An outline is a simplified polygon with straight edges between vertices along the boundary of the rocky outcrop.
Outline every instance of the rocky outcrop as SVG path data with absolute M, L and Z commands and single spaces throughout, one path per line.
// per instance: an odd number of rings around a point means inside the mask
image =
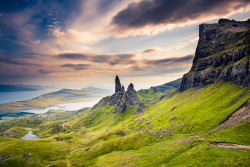
M 127 89 L 126 94 L 126 100 L 128 104 L 133 105 L 138 105 L 140 102 L 140 100 L 135 89 L 134 90 L 134 86 L 131 82 Z
M 127 107 L 127 105 L 138 105 L 140 102 L 140 100 L 135 89 L 134 90 L 134 86 L 131 82 L 130 85 L 128 87 L 126 93 L 123 85 L 121 88 L 122 89 L 117 89 L 121 84 L 118 76 L 116 76 L 115 83 L 116 84 L 115 87 L 117 91 L 116 93 L 111 96 L 110 101 L 110 105 L 116 105 L 114 113 L 120 113 L 124 111 Z
M 116 107 L 115 106 L 115 111 L 113 112 L 117 113 L 120 113 L 124 111 L 125 111 L 127 105 L 125 104 L 127 104 L 126 101 L 126 96 L 124 87 L 123 85 L 121 91 L 119 91 L 112 95 L 110 99 L 110 105 L 115 105 Z
M 121 113 L 125 111 L 127 107 L 127 105 L 138 105 L 140 102 L 140 100 L 135 89 L 134 90 L 134 86 L 131 82 L 130 85 L 129 85 L 127 90 L 125 93 L 125 89 L 123 85 L 122 87 L 118 76 L 116 76 L 115 81 L 115 90 L 116 92 L 111 96 L 106 97 L 99 101 L 94 107 L 94 108 L 105 105 L 109 103 L 109 105 L 115 105 L 115 108 L 114 113 Z
M 13 138 L 18 138 L 18 135 L 9 133 L 4 133 L 0 134 L 0 136 L 4 137 Z
M 243 87 L 250 86 L 250 68 L 249 70 L 250 54 L 250 32 L 249 30 L 250 26 L 249 21 L 243 22 L 234 21 L 234 20 L 221 19 L 217 24 L 204 24 L 200 25 L 199 32 L 199 40 L 192 66 L 191 70 L 183 76 L 180 88 L 181 91 L 194 87 L 197 87 L 217 82 L 223 80 L 232 82 L 237 84 Z
M 137 108 L 137 110 L 133 113 L 136 115 L 142 113 L 146 110 L 146 105 L 142 102 L 140 102 Z
M 60 131 L 62 128 L 62 124 L 58 124 L 54 126 L 51 132 L 52 133 L 54 133 Z

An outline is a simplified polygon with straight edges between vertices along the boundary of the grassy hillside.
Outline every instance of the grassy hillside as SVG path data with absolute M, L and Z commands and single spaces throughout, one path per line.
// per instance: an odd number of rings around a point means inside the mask
M 0 137 L 0 149 L 1 161 L 0 166 L 159 166 L 163 165 L 168 166 L 248 166 L 250 163 L 249 157 L 250 153 L 249 149 L 230 149 L 220 148 L 213 144 L 213 142 L 225 142 L 248 145 L 249 143 L 249 124 L 246 120 L 235 125 L 216 131 L 209 131 L 227 119 L 227 117 L 241 106 L 246 101 L 250 98 L 250 88 L 241 88 L 231 83 L 222 82 L 202 88 L 195 88 L 189 89 L 181 93 L 177 93 L 170 98 L 166 98 L 148 108 L 143 114 L 135 115 L 136 106 L 127 108 L 124 113 L 119 115 L 113 113 L 115 107 L 107 105 L 80 113 L 78 116 L 67 120 L 53 121 L 46 122 L 41 124 L 32 131 L 41 138 L 40 140 L 29 141 L 17 139 L 4 138 Z M 238 135 L 242 136 L 237 138 Z
M 175 80 L 161 85 L 152 87 L 148 89 L 144 89 L 137 91 L 137 93 L 141 101 L 147 103 L 154 103 L 158 101 L 161 97 L 166 95 L 172 92 L 179 87 L 179 86 L 181 82 L 181 78 L 176 80 Z

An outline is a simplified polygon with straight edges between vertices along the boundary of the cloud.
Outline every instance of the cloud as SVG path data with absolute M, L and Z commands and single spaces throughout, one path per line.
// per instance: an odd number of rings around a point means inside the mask
M 16 65 L 27 66 L 40 66 L 39 64 L 33 63 L 25 62 L 25 60 L 21 59 L 8 57 L 2 56 L 0 56 L 0 62 L 3 63 Z
M 52 72 L 52 71 L 45 70 L 41 69 L 40 69 L 37 71 L 41 74 L 48 74 Z
M 153 54 L 161 52 L 163 50 L 160 48 L 153 48 L 145 50 L 141 53 L 144 54 Z
M 88 69 L 90 65 L 88 64 L 63 64 L 65 65 L 61 65 L 61 67 L 66 67 L 71 68 L 77 71 L 84 70 Z
M 65 59 L 74 60 L 89 61 L 95 63 L 105 63 L 111 65 L 124 64 L 124 65 L 133 63 L 136 60 L 134 60 L 136 57 L 136 53 L 115 54 L 105 54 L 87 53 L 67 53 L 63 54 L 60 54 L 59 53 L 58 58 Z
M 112 66 L 117 65 L 133 65 L 136 70 L 138 65 L 143 66 L 147 65 L 156 66 L 169 64 L 182 63 L 187 63 L 191 62 L 194 57 L 194 55 L 189 55 L 181 57 L 173 57 L 162 59 L 153 59 L 138 57 L 138 55 L 142 53 L 147 54 L 152 54 L 158 52 L 159 49 L 153 48 L 155 49 L 148 49 L 142 52 L 131 53 L 115 54 L 105 54 L 85 53 L 70 53 L 60 54 L 57 56 L 61 59 L 65 59 L 75 61 L 73 60 L 82 61 L 87 61 L 91 63 L 103 63 L 108 64 Z M 73 67 L 72 66 L 71 63 L 69 66 Z
M 90 55 L 87 55 L 79 53 L 65 53 L 63 54 L 59 54 L 58 56 L 59 58 L 70 59 L 88 59 Z
M 192 55 L 188 55 L 180 57 L 173 57 L 161 59 L 144 59 L 138 63 L 131 66 L 130 73 L 126 74 L 128 76 L 135 77 L 139 77 L 146 76 L 144 77 L 151 76 L 161 75 L 168 74 L 176 74 L 186 72 L 190 69 L 192 63 L 193 57 L 194 59 L 194 54 L 190 54 Z
M 204 20 L 205 19 L 217 18 L 219 17 L 228 15 L 245 8 L 246 9 L 250 4 L 249 0 L 208 0 L 177 0 L 173 1 L 169 0 L 142 0 L 142 1 L 131 3 L 124 9 L 119 12 L 112 18 L 111 27 L 112 32 L 114 32 L 119 36 L 146 34 L 156 33 L 162 31 L 175 25 Z
M 172 64 L 185 63 L 189 63 L 193 60 L 194 56 L 195 55 L 186 55 L 188 56 L 178 57 L 174 57 L 162 59 L 149 60 L 145 60 L 145 64 L 150 65 L 156 65 L 154 66 L 163 65 Z

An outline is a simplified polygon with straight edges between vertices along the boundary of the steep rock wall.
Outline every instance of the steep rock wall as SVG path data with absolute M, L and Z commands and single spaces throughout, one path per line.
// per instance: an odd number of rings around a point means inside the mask
M 199 40 L 192 66 L 191 70 L 183 76 L 182 81 L 180 86 L 180 90 L 183 91 L 190 88 L 195 87 L 203 86 L 208 84 L 215 83 L 222 80 L 229 81 L 237 84 L 243 87 L 250 86 L 250 71 L 249 67 L 250 59 L 250 30 L 249 32 L 250 25 L 249 20 L 245 22 L 240 22 L 232 20 L 221 19 L 218 24 L 204 24 L 200 25 L 199 30 Z

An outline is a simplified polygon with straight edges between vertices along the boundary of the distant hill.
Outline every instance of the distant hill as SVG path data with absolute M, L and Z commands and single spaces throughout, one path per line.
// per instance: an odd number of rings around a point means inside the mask
M 157 86 L 150 87 L 155 91 L 153 92 L 158 92 L 163 93 L 167 91 L 165 90 L 175 89 L 179 87 L 182 79 L 180 78 L 178 79 L 167 83 Z
M 140 90 L 137 92 L 139 97 L 140 97 L 141 101 L 146 102 L 152 102 L 156 101 L 162 96 L 170 93 L 179 87 L 181 83 L 181 78 L 178 79 L 158 86 L 152 86 L 152 87 L 148 89 L 144 89 Z
M 22 111 L 23 110 L 35 109 L 44 108 L 57 105 L 58 104 L 63 104 L 77 102 L 85 102 L 90 101 L 91 98 L 99 98 L 107 95 L 111 92 L 110 91 L 98 88 L 92 87 L 86 87 L 88 88 L 78 89 L 62 89 L 58 91 L 45 94 L 42 95 L 32 99 L 14 102 L 0 104 L 0 114 L 13 113 L 18 113 Z

